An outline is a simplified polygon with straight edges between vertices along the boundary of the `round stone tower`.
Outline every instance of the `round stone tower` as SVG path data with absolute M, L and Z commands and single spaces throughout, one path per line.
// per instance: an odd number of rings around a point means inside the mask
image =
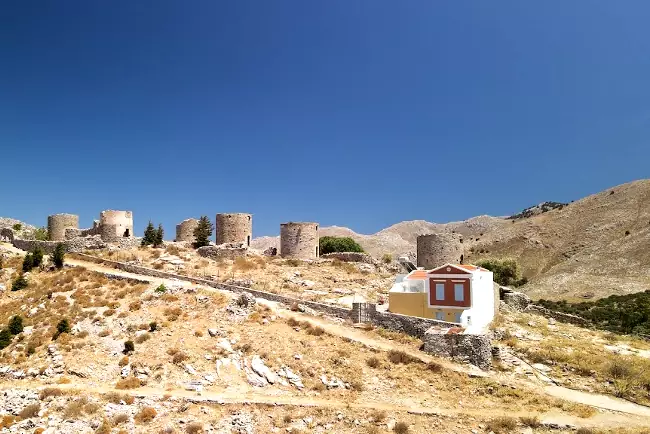
M 198 225 L 199 219 L 190 218 L 183 221 L 176 226 L 176 237 L 175 241 L 178 242 L 186 241 L 187 242 L 194 242 L 195 240 L 194 231 Z
M 421 235 L 417 237 L 417 266 L 427 269 L 432 269 L 448 263 L 456 264 L 462 263 L 464 250 L 461 241 L 461 235 L 453 233 L 440 233 L 436 234 Z
M 99 232 L 103 241 L 109 242 L 114 241 L 120 238 L 133 237 L 133 219 L 131 211 L 127 211 L 105 210 L 100 213 Z
M 216 215 L 215 228 L 217 245 L 227 243 L 243 243 L 249 247 L 252 239 L 252 215 L 245 213 L 221 213 Z
M 318 258 L 319 254 L 319 237 L 318 232 L 319 224 L 312 222 L 287 222 L 280 225 L 280 255 L 285 258 L 312 259 Z
M 67 228 L 78 229 L 79 227 L 79 217 L 76 215 L 63 213 L 65 214 L 57 214 L 48 216 L 48 233 L 50 241 L 64 241 L 66 238 L 65 234 Z

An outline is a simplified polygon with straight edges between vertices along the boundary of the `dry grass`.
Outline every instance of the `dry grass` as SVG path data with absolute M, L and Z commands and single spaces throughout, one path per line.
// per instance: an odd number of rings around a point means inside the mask
M 138 378 L 132 376 L 119 380 L 116 384 L 115 389 L 132 389 L 141 387 L 142 383 L 141 382 Z
M 203 424 L 199 422 L 190 422 L 185 428 L 185 432 L 188 434 L 198 434 L 203 432 Z
M 407 423 L 401 421 L 396 423 L 393 429 L 393 431 L 397 434 L 408 434 L 409 432 L 409 427 Z
M 144 407 L 136 414 L 134 418 L 137 423 L 146 423 L 150 422 L 156 417 L 157 413 L 155 409 L 151 407 Z
M 63 395 L 63 391 L 61 389 L 57 388 L 47 387 L 42 390 L 39 394 L 39 399 L 43 400 L 49 397 L 56 397 L 61 396 Z
M 377 357 L 373 356 L 366 360 L 366 363 L 369 367 L 373 368 L 377 368 L 381 366 L 381 362 L 380 361 Z
M 527 426 L 533 428 L 537 428 L 541 426 L 541 421 L 540 421 L 538 416 L 534 415 L 532 416 L 523 416 L 519 418 L 519 421 L 525 426 Z
M 112 422 L 113 425 L 117 425 L 128 422 L 130 419 L 129 415 L 128 415 L 124 413 L 120 413 L 118 414 L 117 414 L 113 417 Z
M 114 404 L 120 404 L 123 402 L 129 405 L 133 404 L 135 400 L 133 396 L 127 394 L 115 392 L 109 392 L 103 396 L 105 400 Z
M 511 432 L 515 430 L 517 426 L 517 420 L 511 417 L 496 417 L 488 422 L 486 427 L 486 431 L 491 431 L 497 434 L 503 433 L 507 433 Z
M 148 333 L 143 333 L 135 338 L 136 343 L 141 344 L 145 342 L 151 338 L 151 335 Z
M 34 403 L 28 405 L 21 410 L 18 416 L 22 419 L 28 419 L 32 418 L 37 417 L 40 410 L 40 404 L 38 403 Z
M 413 357 L 403 351 L 393 350 L 389 350 L 388 357 L 391 362 L 395 364 L 409 364 L 416 361 Z
M 173 353 L 172 362 L 175 364 L 179 364 L 187 360 L 189 357 L 187 354 L 181 351 L 180 351 Z

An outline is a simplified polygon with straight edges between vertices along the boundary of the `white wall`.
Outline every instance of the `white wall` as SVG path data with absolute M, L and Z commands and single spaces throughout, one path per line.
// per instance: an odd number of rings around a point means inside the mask
M 493 273 L 488 271 L 472 272 L 471 285 L 471 308 L 465 311 L 461 317 L 463 325 L 469 328 L 468 332 L 484 329 L 494 319 L 494 296 Z M 471 317 L 471 324 L 468 324 L 468 317 Z

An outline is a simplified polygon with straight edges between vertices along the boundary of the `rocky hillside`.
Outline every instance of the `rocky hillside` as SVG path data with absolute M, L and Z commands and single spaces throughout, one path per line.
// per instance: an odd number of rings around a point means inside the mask
M 464 221 L 439 224 L 421 220 L 401 222 L 372 235 L 358 234 L 348 228 L 338 227 L 322 227 L 322 235 L 350 236 L 359 242 L 367 252 L 378 257 L 386 253 L 397 255 L 415 251 L 417 235 L 439 232 L 455 232 L 463 234 L 467 260 L 474 261 L 491 257 L 516 258 L 530 283 L 523 289 L 536 298 L 592 298 L 615 294 L 636 292 L 650 288 L 650 188 L 650 180 L 641 180 L 614 187 L 569 204 L 547 202 L 527 209 L 510 218 L 479 216 Z M 277 236 L 254 240 L 254 246 L 260 248 L 271 244 L 278 245 Z

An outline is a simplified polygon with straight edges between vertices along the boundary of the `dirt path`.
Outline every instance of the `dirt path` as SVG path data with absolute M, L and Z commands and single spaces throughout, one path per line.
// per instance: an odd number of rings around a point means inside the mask
M 131 395 L 140 398 L 168 399 L 170 397 L 196 403 L 226 405 L 249 404 L 308 407 L 340 409 L 384 410 L 388 412 L 400 412 L 421 415 L 428 415 L 464 417 L 470 416 L 483 420 L 501 416 L 515 417 L 530 416 L 530 412 L 526 411 L 517 412 L 494 409 L 473 409 L 406 406 L 384 402 L 363 400 L 358 402 L 328 398 L 296 396 L 280 396 L 254 392 L 229 391 L 225 389 L 218 391 L 205 391 L 201 393 L 179 389 L 168 390 L 148 387 L 127 390 L 117 389 L 104 385 L 98 386 L 79 383 L 72 383 L 57 385 L 47 385 L 33 382 L 23 382 L 3 383 L 0 389 L 23 389 L 38 390 L 48 387 L 54 387 L 73 393 L 100 395 L 112 392 Z M 583 419 L 557 411 L 540 414 L 540 422 L 550 424 L 566 424 L 582 427 L 614 428 L 619 427 L 650 427 L 650 419 L 628 414 L 599 413 L 588 419 Z
M 421 352 L 395 342 L 379 338 L 373 338 L 359 330 L 340 324 L 333 323 L 324 319 L 279 308 L 278 304 L 267 300 L 260 300 L 260 302 L 273 308 L 281 317 L 293 317 L 299 320 L 311 322 L 322 327 L 329 334 L 354 341 L 368 347 L 385 351 L 396 350 L 403 351 L 414 357 L 426 363 L 435 362 L 448 369 L 477 376 L 488 377 L 505 384 L 514 384 L 539 391 L 554 397 L 606 410 L 624 413 L 632 415 L 650 418 L 650 408 L 607 395 L 583 392 L 559 386 L 545 386 L 522 380 L 505 380 L 488 372 L 482 371 L 472 365 L 460 365 L 438 358 L 433 357 Z M 155 282 L 180 284 L 184 286 L 200 287 L 206 291 L 228 293 L 225 291 L 173 279 L 164 279 L 127 272 L 77 259 L 70 259 L 66 262 L 71 265 L 82 266 L 90 270 L 143 280 Z M 283 399 L 274 397 L 272 399 Z

